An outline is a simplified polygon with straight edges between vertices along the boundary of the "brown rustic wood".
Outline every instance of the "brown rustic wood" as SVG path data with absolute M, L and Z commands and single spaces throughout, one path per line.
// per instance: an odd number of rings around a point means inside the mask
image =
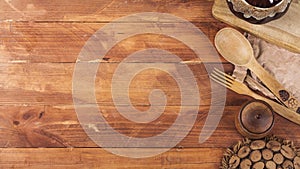
M 294 145 L 293 141 L 288 140 L 275 136 L 269 136 L 259 140 L 253 139 L 245 138 L 233 145 L 229 148 L 227 148 L 223 156 L 220 168 L 224 169 L 237 168 L 243 169 L 250 168 L 263 168 L 272 169 L 280 167 L 290 169 L 297 167 L 298 169 L 299 158 L 298 149 Z M 270 141 L 275 141 L 282 144 L 282 148 L 280 152 L 274 154 L 272 150 L 264 146 L 267 141 L 270 147 Z M 294 155 L 293 157 L 290 155 Z
M 76 113 L 72 105 L 57 105 L 55 106 L 0 106 L 0 121 L 2 125 L 2 129 L 0 131 L 0 146 L 3 147 L 99 147 L 91 141 L 81 127 L 77 119 Z M 233 118 L 233 114 L 238 111 L 239 107 L 230 107 L 226 108 L 223 119 L 229 119 L 221 122 L 222 128 L 216 130 L 210 139 L 204 143 L 200 144 L 198 140 L 200 132 L 205 122 L 209 108 L 208 106 L 201 106 L 198 117 L 194 126 L 190 133 L 177 147 L 211 147 L 212 145 L 223 148 L 234 143 L 234 141 L 241 139 L 241 138 L 235 131 L 234 125 L 229 120 Z M 169 128 L 177 116 L 177 112 L 180 107 L 178 106 L 167 106 L 163 116 L 149 124 L 136 124 L 119 115 L 114 106 L 106 106 L 103 111 L 107 121 L 118 131 L 129 136 L 148 137 L 153 136 L 162 132 Z M 137 106 L 137 109 L 144 110 L 148 109 L 148 107 L 142 106 Z M 221 138 L 229 138 L 225 140 Z
M 294 158 L 293 164 L 295 168 L 296 169 L 300 169 L 300 157 L 298 156 Z
M 14 1 L 5 1 L 0 2 L 1 11 L 0 12 L 0 20 L 6 20 L 29 21 L 31 20 L 39 22 L 109 22 L 113 20 L 124 16 L 141 12 L 158 12 L 169 13 L 183 18 L 190 21 L 195 22 L 203 21 L 210 22 L 215 20 L 211 15 L 211 10 L 213 1 L 209 0 L 185 1 L 177 0 L 173 1 L 165 0 L 153 0 L 143 1 L 129 0 L 125 1 L 121 0 L 108 1 L 102 0 L 91 0 L 93 1 L 85 0 L 81 1 L 77 0 L 71 2 L 67 1 L 57 1 L 45 2 L 36 0 Z
M 243 158 L 247 157 L 249 154 L 251 150 L 249 147 L 250 146 L 243 146 L 243 148 L 242 146 L 238 152 L 238 157 Z
M 273 161 L 277 164 L 282 164 L 284 162 L 284 158 L 282 154 L 280 153 L 276 153 L 273 158 Z
M 0 131 L 0 147 L 99 147 L 89 139 L 79 124 L 73 105 L 55 105 L 51 106 L 23 105 L 16 106 L 10 105 L 0 106 L 0 121 L 2 125 L 2 129 Z M 191 131 L 187 136 L 177 147 L 220 147 L 225 148 L 233 144 L 242 138 L 237 132 L 233 122 L 235 113 L 239 111 L 240 106 L 227 106 L 224 113 L 218 128 L 206 142 L 201 144 L 198 141 L 199 135 L 206 119 L 209 106 L 200 106 L 198 117 L 194 126 Z M 135 125 L 131 122 L 122 118 L 116 110 L 114 106 L 105 106 L 104 110 L 107 114 L 107 121 L 114 125 L 117 129 L 121 126 L 126 126 L 118 130 L 122 132 L 142 137 L 152 136 L 165 130 L 173 123 L 169 119 L 174 119 L 177 115 L 175 111 L 178 111 L 179 106 L 167 106 L 164 115 L 160 120 L 155 121 L 151 124 L 155 124 L 159 126 L 151 125 Z M 289 131 L 298 129 L 297 125 L 290 123 L 286 120 L 276 115 L 274 131 L 280 136 L 284 136 L 292 139 L 293 140 L 300 140 L 299 136 Z M 148 108 L 144 106 L 137 106 L 137 109 L 144 110 Z M 296 144 L 300 141 L 294 143 Z
M 89 38 L 99 29 L 108 23 L 72 23 L 65 22 L 61 23 L 51 22 L 40 23 L 22 22 L 0 22 L 0 37 L 1 41 L 0 46 L 0 62 L 8 63 L 31 63 L 36 62 L 40 63 L 55 62 L 75 62 L 81 50 Z M 175 39 L 161 35 L 155 35 L 143 34 L 131 37 L 120 42 L 110 50 L 104 58 L 103 62 L 120 62 L 130 54 L 139 50 L 150 48 L 154 48 L 163 49 L 181 57 L 182 60 L 189 60 L 198 57 L 187 46 Z M 218 30 L 225 26 L 224 24 L 217 22 L 199 22 L 194 24 L 205 34 L 212 44 L 215 35 Z M 211 62 L 217 61 L 210 56 L 213 54 L 201 55 L 202 61 Z M 119 33 L 123 33 L 121 29 Z
M 240 165 L 240 168 L 243 169 L 250 169 L 252 164 L 251 160 L 247 159 L 243 159 L 243 160 Z
M 239 166 L 240 162 L 240 158 L 237 156 L 232 156 L 229 161 L 229 166 L 234 169 L 235 169 Z
M 242 106 L 242 108 L 240 112 L 236 114 L 235 123 L 237 130 L 245 137 L 250 138 L 257 139 L 265 137 L 271 133 L 272 131 L 274 117 L 273 113 L 270 108 L 267 107 L 264 102 L 258 101 L 252 101 Z M 265 143 L 258 142 L 258 143 L 254 142 L 250 145 L 252 149 L 262 149 L 265 145 Z M 260 108 L 260 107 L 264 107 L 265 108 Z
M 281 150 L 280 151 L 283 156 L 289 159 L 293 159 L 295 156 L 296 155 L 294 150 L 289 146 L 285 145 L 282 145 Z
M 220 159 L 224 150 L 220 148 L 195 148 L 189 149 L 184 148 L 179 150 L 177 149 L 173 149 L 157 156 L 143 159 L 136 159 L 117 156 L 108 152 L 103 149 L 87 148 L 10 148 L 2 148 L 1 153 L 0 164 L 1 168 L 16 168 L 20 169 L 23 168 L 42 169 L 65 168 L 69 169 L 80 168 L 88 169 L 109 168 L 117 169 L 118 168 L 132 168 L 136 169 L 143 168 L 190 168 L 195 169 L 200 167 L 203 168 L 218 168 Z M 149 149 L 143 149 L 140 151 L 149 151 Z M 212 157 L 218 157 L 216 158 L 210 158 Z
M 255 150 L 251 152 L 250 156 L 250 160 L 253 162 L 257 162 L 261 160 L 262 155 L 260 151 L 259 150 Z
M 276 152 L 280 151 L 281 147 L 281 143 L 279 143 L 279 142 L 274 140 L 270 140 L 266 145 L 267 148 L 273 150 L 271 151 Z
M 265 164 L 262 162 L 256 162 L 258 163 L 254 163 L 252 168 L 255 169 L 264 169 Z
M 276 169 L 276 163 L 272 161 L 267 161 L 266 164 L 266 168 L 269 169 Z
M 70 63 L 38 63 L 14 64 L 11 63 L 7 64 L 0 64 L 0 89 L 2 96 L 0 99 L 0 103 L 7 104 L 40 104 L 44 105 L 51 104 L 73 104 L 72 95 L 72 77 L 74 68 L 74 64 Z M 133 105 L 149 105 L 148 100 L 149 92 L 155 89 L 161 89 L 169 95 L 168 100 L 168 105 L 178 105 L 180 102 L 180 94 L 178 86 L 175 80 L 165 72 L 157 70 L 151 70 L 147 71 L 144 71 L 138 74 L 130 86 L 130 97 Z M 116 63 L 103 63 L 98 71 L 98 74 L 96 80 L 96 94 L 97 102 L 106 105 L 112 105 L 111 86 L 111 79 L 115 70 L 119 64 Z M 210 82 L 205 67 L 202 65 L 191 65 L 190 67 L 195 73 L 195 77 L 194 77 L 198 84 L 199 91 L 201 95 L 200 105 L 210 105 Z M 228 105 L 241 105 L 250 98 L 246 97 L 235 98 L 236 94 L 229 92 L 228 97 L 232 96 L 232 99 L 228 99 Z M 224 67 L 226 71 L 231 71 L 232 66 L 225 63 Z M 130 64 L 134 64 L 132 66 L 138 65 L 138 63 L 127 63 Z M 148 83 L 149 79 L 153 80 L 153 83 Z M 214 67 L 214 64 L 207 64 L 213 67 Z M 139 91 L 134 89 L 139 88 Z
M 293 169 L 293 167 L 294 169 L 293 162 L 289 160 L 285 160 L 282 165 L 283 169 L 291 169 L 292 168 Z
M 272 151 L 269 149 L 264 149 L 262 152 L 263 159 L 267 160 L 271 160 L 273 157 L 273 151 Z
M 261 140 L 256 140 L 252 142 L 251 141 L 250 147 L 252 150 L 256 150 L 263 149 L 264 148 L 266 144 L 265 141 Z
M 153 157 L 142 159 L 135 159 L 117 156 L 108 152 L 94 143 L 85 133 L 79 123 L 74 109 L 72 97 L 72 77 L 76 60 L 81 49 L 91 35 L 108 23 L 120 17 L 141 12 L 164 12 L 186 19 L 191 22 L 203 32 L 213 44 L 215 33 L 227 25 L 216 20 L 211 13 L 213 0 L 203 0 L 189 1 L 183 0 L 168 1 L 160 0 L 120 0 L 108 1 L 98 0 L 50 1 L 26 0 L 2 0 L 0 4 L 0 122 L 0 168 L 34 168 L 38 169 L 49 168 L 89 168 L 192 168 L 215 169 L 219 168 L 224 149 L 242 138 L 235 129 L 234 123 L 234 115 L 240 110 L 240 106 L 251 99 L 228 90 L 225 110 L 217 129 L 207 141 L 199 144 L 199 135 L 204 125 L 210 106 L 211 96 L 210 81 L 202 64 L 189 65 L 198 84 L 201 95 L 197 119 L 190 133 L 174 148 L 162 154 Z M 130 99 L 135 108 L 142 111 L 150 108 L 148 99 L 149 93 L 152 89 L 161 89 L 165 92 L 168 99 L 168 103 L 162 116 L 148 124 L 136 124 L 126 119 L 119 114 L 113 104 L 110 90 L 111 78 L 118 64 L 131 53 L 148 48 L 157 48 L 169 51 L 177 55 L 184 61 L 191 60 L 196 57 L 192 50 L 177 40 L 161 35 L 154 35 L 144 34 L 125 39 L 108 52 L 101 62 L 101 67 L 98 72 L 96 82 L 98 87 L 96 92 L 97 100 L 105 117 L 111 126 L 123 134 L 136 137 L 149 137 L 163 132 L 174 122 L 180 108 L 180 99 L 179 90 L 174 80 L 166 73 L 156 70 L 145 70 L 135 77 L 130 87 Z M 296 144 L 300 142 L 300 136 L 290 131 L 298 131 L 300 127 L 275 114 L 275 122 L 274 131 L 278 135 L 294 140 Z M 220 65 L 215 59 L 211 59 L 211 55 L 205 55 L 201 61 L 211 66 Z M 233 66 L 220 57 L 226 72 L 232 72 Z M 133 64 L 144 63 L 137 60 Z M 152 151 L 145 148 L 140 151 Z

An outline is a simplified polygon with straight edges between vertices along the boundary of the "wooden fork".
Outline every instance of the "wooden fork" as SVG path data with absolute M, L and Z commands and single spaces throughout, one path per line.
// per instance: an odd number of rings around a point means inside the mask
M 296 113 L 296 112 L 281 105 L 276 102 L 266 98 L 257 94 L 251 90 L 244 84 L 235 80 L 233 77 L 217 69 L 216 69 L 211 73 L 210 77 L 212 80 L 225 87 L 226 87 L 239 94 L 246 95 L 250 96 L 256 99 L 264 101 L 270 105 L 276 113 L 293 122 L 299 125 L 300 125 L 300 114 Z

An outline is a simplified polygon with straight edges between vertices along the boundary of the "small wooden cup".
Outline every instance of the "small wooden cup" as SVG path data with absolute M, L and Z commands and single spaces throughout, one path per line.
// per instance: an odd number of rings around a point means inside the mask
M 237 113 L 235 120 L 235 125 L 239 133 L 245 137 L 252 139 L 259 139 L 264 137 L 270 134 L 274 125 L 274 116 L 272 108 L 266 103 L 262 101 L 258 100 L 248 102 L 246 105 L 245 104 L 239 113 Z

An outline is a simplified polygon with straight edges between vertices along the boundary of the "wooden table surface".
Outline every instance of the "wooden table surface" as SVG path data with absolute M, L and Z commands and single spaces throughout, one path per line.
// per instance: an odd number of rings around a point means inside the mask
M 218 169 L 224 150 L 242 138 L 235 129 L 234 122 L 234 116 L 245 102 L 253 99 L 228 91 L 225 109 L 221 120 L 216 130 L 210 138 L 204 143 L 199 143 L 198 138 L 210 108 L 211 92 L 209 79 L 203 64 L 189 65 L 195 76 L 201 94 L 199 110 L 195 124 L 187 136 L 173 148 L 166 152 L 152 157 L 136 159 L 114 155 L 100 147 L 91 140 L 84 131 L 79 122 L 74 108 L 72 96 L 72 77 L 77 57 L 88 38 L 103 26 L 120 17 L 141 12 L 160 12 L 167 13 L 180 17 L 189 21 L 199 28 L 212 42 L 217 31 L 227 25 L 213 18 L 211 11 L 213 0 L 115 0 L 111 1 L 99 0 L 76 0 L 72 1 L 62 0 L 43 1 L 37 0 L 0 0 L 0 147 L 0 168 L 64 168 L 168 168 L 173 169 L 184 168 Z M 175 40 L 165 36 L 144 34 L 131 37 L 117 44 L 105 57 L 102 62 L 103 70 L 98 72 L 99 90 L 104 92 L 96 94 L 98 103 L 107 116 L 107 121 L 119 132 L 132 137 L 150 137 L 168 129 L 175 119 L 180 108 L 180 91 L 175 81 L 166 73 L 159 70 L 148 70 L 138 73 L 130 85 L 129 96 L 133 105 L 139 110 L 146 110 L 151 106 L 148 100 L 149 92 L 153 89 L 162 89 L 166 94 L 168 101 L 164 114 L 159 118 L 149 124 L 136 124 L 125 119 L 118 114 L 112 99 L 110 91 L 110 84 L 113 72 L 121 61 L 130 54 L 136 51 L 149 48 L 158 48 L 170 51 L 185 60 L 189 60 L 196 57 L 192 50 Z M 300 145 L 299 127 L 283 118 L 276 115 L 273 133 L 278 136 L 294 140 L 296 145 Z M 204 64 L 222 64 L 227 72 L 232 72 L 233 66 L 221 57 L 222 63 L 212 60 Z

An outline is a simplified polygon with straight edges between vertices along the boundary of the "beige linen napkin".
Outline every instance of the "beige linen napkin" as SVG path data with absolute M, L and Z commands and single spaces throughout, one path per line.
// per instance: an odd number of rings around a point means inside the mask
M 254 54 L 260 64 L 271 74 L 288 90 L 300 101 L 300 54 L 293 53 L 285 49 L 278 47 L 252 35 L 248 34 L 247 37 L 253 48 Z M 252 72 L 248 73 L 252 77 L 247 77 L 247 71 L 244 67 L 236 66 L 233 74 L 238 80 L 247 82 L 248 86 L 253 89 L 261 91 L 262 93 L 271 98 L 274 98 L 274 95 L 270 92 L 262 85 L 257 77 Z

